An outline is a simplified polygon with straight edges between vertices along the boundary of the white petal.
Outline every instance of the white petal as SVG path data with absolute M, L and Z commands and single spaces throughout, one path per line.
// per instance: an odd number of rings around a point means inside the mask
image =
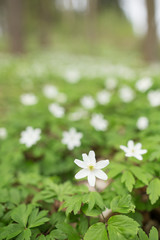
M 142 149 L 138 151 L 140 153 L 138 154 L 143 154 L 147 153 L 147 150 L 146 149 Z
M 76 164 L 80 167 L 83 168 L 87 168 L 87 166 L 85 162 L 77 159 L 75 159 L 74 162 Z
M 128 143 L 128 148 L 133 149 L 134 145 L 134 144 L 133 140 L 129 140 Z
M 90 186 L 94 187 L 95 186 L 95 182 L 96 180 L 95 176 L 93 172 L 89 172 L 88 177 L 88 182 Z
M 89 158 L 87 154 L 83 153 L 85 154 L 82 154 L 82 157 L 84 161 L 88 163 L 89 162 Z
M 133 156 L 139 160 L 143 160 L 143 158 L 140 154 L 136 154 Z
M 135 146 L 136 151 L 137 150 L 140 150 L 142 148 L 142 144 L 141 143 L 137 143 Z
M 89 153 L 89 158 L 91 163 L 95 165 L 96 164 L 95 153 L 92 149 Z
M 76 179 L 80 179 L 85 177 L 88 176 L 89 171 L 85 169 L 83 169 L 79 171 L 75 176 Z
M 108 178 L 108 177 L 105 172 L 104 172 L 101 170 L 95 170 L 94 173 L 96 177 L 103 180 L 107 180 Z
M 98 169 L 103 169 L 104 168 L 109 164 L 109 160 L 102 160 L 98 162 L 97 161 L 95 168 Z
M 120 148 L 125 152 L 129 151 L 128 150 L 128 148 L 126 146 L 122 145 L 120 145 Z

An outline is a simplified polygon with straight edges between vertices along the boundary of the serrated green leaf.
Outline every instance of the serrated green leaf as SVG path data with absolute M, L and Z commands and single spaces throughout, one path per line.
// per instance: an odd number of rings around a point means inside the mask
M 153 228 L 150 230 L 149 236 L 149 240 L 158 240 L 159 238 L 157 229 L 155 227 L 151 227 Z
M 4 239 L 8 240 L 13 238 L 14 237 L 15 237 L 21 233 L 24 229 L 22 226 L 23 225 L 17 224 L 12 224 L 8 225 L 6 228 L 5 226 L 2 232 L 1 231 L 0 239 Z
M 86 204 L 84 204 L 82 208 L 81 208 L 83 213 L 87 216 L 91 217 L 95 217 L 99 216 L 102 212 L 102 210 L 95 208 L 91 210 L 88 209 L 88 205 Z
M 152 180 L 149 184 L 147 188 L 147 194 L 149 194 L 149 198 L 152 204 L 153 204 L 159 199 L 160 195 L 160 179 L 156 178 Z
M 115 163 L 116 164 L 111 164 L 113 165 L 109 167 L 110 171 L 109 169 L 108 177 L 110 178 L 114 178 L 115 177 L 122 172 L 125 168 L 125 166 L 121 164 Z
M 88 210 L 91 211 L 96 204 L 99 208 L 104 209 L 105 206 L 104 205 L 102 197 L 98 192 L 91 192 L 88 194 L 84 195 L 83 200 L 84 203 L 88 203 Z
M 139 224 L 137 222 L 130 218 L 126 216 L 122 215 L 115 215 L 117 216 L 112 216 L 108 221 L 108 226 L 109 236 L 111 240 L 128 240 L 133 239 L 134 236 L 137 235 Z
M 118 196 L 114 198 L 111 202 L 110 207 L 111 208 L 113 212 L 124 213 L 135 212 L 135 206 L 132 201 L 131 195 L 125 195 L 127 196 L 123 195 L 125 196 Z
M 28 226 L 29 228 L 33 228 L 41 225 L 48 221 L 50 220 L 46 217 L 45 217 L 47 214 L 49 212 L 44 210 L 39 212 L 39 209 L 37 208 L 35 208 L 32 212 L 30 216 L 29 215 Z
M 152 176 L 139 167 L 135 166 L 133 166 L 129 169 L 132 171 L 133 175 L 135 175 L 137 179 L 138 179 L 143 182 L 143 183 L 147 185 L 149 180 Z
M 58 224 L 56 225 L 57 229 L 61 230 L 61 231 L 67 235 L 68 239 L 69 240 L 80 240 L 80 238 L 75 228 L 74 228 L 70 225 L 66 223 L 62 223 L 64 224 Z
M 108 240 L 107 232 L 105 226 L 105 224 L 103 223 L 97 223 L 93 225 L 89 228 L 84 237 L 84 240 Z
M 123 174 L 121 180 L 122 184 L 123 182 L 130 193 L 131 192 L 135 183 L 135 178 L 134 178 L 132 173 L 130 171 L 126 170 Z
M 64 208 L 68 208 L 66 210 L 66 213 L 67 215 L 73 211 L 75 215 L 77 214 L 81 207 L 83 197 L 80 195 L 75 195 L 67 197 L 64 203 L 61 207 L 60 209 Z
M 11 218 L 16 222 L 20 224 L 25 227 L 26 227 L 27 223 L 28 217 L 30 214 L 32 210 L 33 206 L 31 205 L 25 206 L 27 205 L 23 204 L 19 206 L 14 209 L 11 214 Z
M 18 235 L 19 236 L 15 239 L 18 240 L 30 240 L 31 234 L 31 230 L 29 229 L 24 229 L 22 233 Z
M 50 237 L 52 239 L 54 239 L 63 240 L 67 238 L 66 234 L 64 234 L 60 229 L 56 229 L 52 231 L 51 230 Z
M 149 240 L 147 234 L 141 229 L 139 229 L 138 236 L 139 234 L 139 239 L 142 240 Z
M 81 234 L 84 235 L 86 232 L 88 228 L 88 220 L 86 216 L 82 215 L 81 214 L 78 228 Z

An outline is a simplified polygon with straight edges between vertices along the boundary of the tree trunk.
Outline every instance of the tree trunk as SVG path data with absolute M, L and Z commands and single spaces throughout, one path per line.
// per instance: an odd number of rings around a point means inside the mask
M 6 0 L 7 21 L 8 29 L 9 47 L 11 52 L 15 54 L 23 53 L 24 51 L 24 42 L 23 27 L 24 13 L 23 9 L 24 0 Z
M 147 13 L 148 17 L 147 21 L 148 23 L 148 30 L 147 32 L 145 41 L 144 46 L 144 56 L 147 61 L 154 61 L 158 60 L 158 40 L 156 28 L 155 13 L 155 1 L 153 0 L 146 0 Z
M 90 39 L 91 43 L 94 43 L 96 39 L 97 32 L 96 21 L 97 15 L 98 1 L 96 0 L 89 0 L 87 16 L 88 16 L 87 19 L 87 31 L 89 39 Z

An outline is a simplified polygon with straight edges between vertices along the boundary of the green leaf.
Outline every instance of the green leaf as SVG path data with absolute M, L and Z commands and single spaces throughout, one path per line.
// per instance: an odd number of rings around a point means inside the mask
M 74 228 L 70 225 L 66 223 L 62 223 L 64 224 L 58 224 L 56 225 L 57 229 L 61 230 L 61 231 L 67 235 L 68 239 L 69 240 L 80 240 L 80 238 L 75 228 Z
M 105 226 L 105 224 L 103 223 L 97 223 L 93 225 L 89 228 L 84 237 L 84 240 L 108 240 L 107 232 Z
M 148 175 L 148 172 L 146 172 L 142 169 L 141 168 L 136 166 L 133 166 L 129 169 L 132 171 L 133 175 L 135 175 L 137 179 L 138 179 L 143 182 L 143 183 L 147 185 L 150 178 L 151 177 L 149 173 Z
M 56 229 L 52 231 L 51 231 L 50 235 L 49 235 L 51 239 L 54 239 L 63 240 L 67 238 L 66 234 L 64 234 L 60 229 Z
M 16 189 L 14 188 L 10 190 L 9 193 L 10 202 L 15 203 L 13 204 L 18 205 L 20 202 L 20 194 L 18 189 Z
M 16 239 L 17 240 L 30 240 L 31 234 L 31 230 L 29 229 L 24 229 L 24 231 L 19 235 L 18 236 Z
M 15 237 L 21 233 L 24 229 L 20 224 L 11 224 L 6 227 L 4 227 L 4 228 L 0 235 L 0 239 L 4 239 L 8 240 Z
M 141 229 L 139 229 L 138 236 L 139 234 L 139 239 L 142 240 L 149 240 L 147 234 Z
M 115 163 L 113 164 L 112 162 L 112 166 L 109 167 L 110 171 L 109 169 L 108 177 L 110 178 L 114 178 L 115 177 L 122 172 L 125 168 L 125 166 L 121 164 Z
M 88 205 L 86 204 L 84 204 L 81 209 L 82 209 L 83 213 L 87 216 L 92 217 L 96 217 L 102 213 L 102 211 L 98 208 L 99 209 L 95 208 L 91 210 L 88 209 Z
M 39 209 L 37 208 L 35 208 L 32 212 L 30 216 L 29 215 L 28 226 L 29 228 L 33 228 L 41 225 L 48 221 L 50 220 L 46 217 L 45 217 L 47 214 L 49 212 L 44 210 L 39 212 Z
M 152 227 L 152 229 L 150 231 L 149 236 L 149 240 L 158 240 L 159 238 L 158 234 L 158 230 L 154 227 Z
M 123 174 L 121 180 L 122 184 L 123 182 L 130 193 L 131 192 L 135 183 L 135 178 L 134 178 L 132 173 L 130 171 L 126 170 Z
M 75 195 L 67 197 L 64 203 L 61 207 L 60 209 L 65 208 L 67 208 L 66 213 L 67 215 L 73 211 L 75 215 L 77 214 L 81 207 L 82 201 L 82 196 L 80 195 Z
M 108 226 L 109 236 L 111 240 L 126 240 L 133 239 L 133 237 L 137 234 L 139 225 L 137 222 L 130 218 L 126 216 L 122 215 L 115 215 L 117 216 L 112 216 L 108 221 Z
M 27 223 L 28 217 L 30 214 L 32 210 L 33 206 L 31 205 L 25 206 L 27 205 L 23 204 L 19 206 L 14 209 L 11 214 L 11 218 L 16 222 L 20 224 L 25 227 L 26 227 Z
M 78 228 L 81 234 L 83 235 L 87 232 L 88 226 L 88 220 L 86 216 L 82 215 L 81 214 Z
M 156 178 L 152 180 L 149 184 L 147 188 L 147 194 L 149 194 L 149 198 L 152 204 L 153 204 L 157 201 L 160 196 L 160 179 Z
M 113 212 L 124 213 L 135 212 L 135 206 L 132 201 L 131 195 L 125 195 L 123 196 L 118 196 L 113 199 L 110 205 L 111 208 Z
M 105 206 L 103 202 L 102 196 L 97 192 L 91 192 L 88 194 L 84 195 L 83 200 L 84 203 L 88 203 L 88 210 L 91 211 L 96 204 L 100 209 L 104 209 Z

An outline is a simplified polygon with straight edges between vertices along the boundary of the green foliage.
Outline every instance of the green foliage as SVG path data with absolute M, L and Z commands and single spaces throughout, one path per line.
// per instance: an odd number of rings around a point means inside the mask
M 102 223 L 97 223 L 93 225 L 88 229 L 88 230 L 84 237 L 84 240 L 98 240 L 96 239 L 103 240 L 108 240 L 107 232 L 104 224 Z
M 132 202 L 132 198 L 131 195 L 125 195 L 123 196 L 118 196 L 116 197 L 112 200 L 110 205 L 113 212 L 124 213 L 134 212 L 135 210 L 135 206 Z
M 149 184 L 147 190 L 148 195 L 149 193 L 149 198 L 152 204 L 153 204 L 157 201 L 160 196 L 160 179 L 156 178 L 152 180 Z

